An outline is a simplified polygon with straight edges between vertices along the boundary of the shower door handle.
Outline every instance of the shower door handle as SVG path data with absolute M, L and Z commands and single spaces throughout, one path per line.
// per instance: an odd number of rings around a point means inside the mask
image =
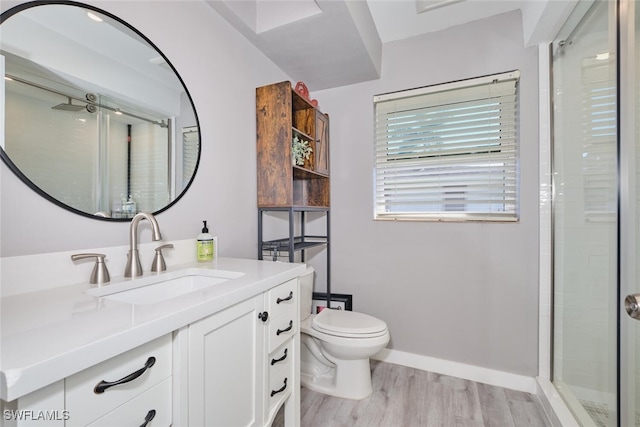
M 625 301 L 625 308 L 629 316 L 637 320 L 640 320 L 640 294 L 631 294 L 626 296 Z

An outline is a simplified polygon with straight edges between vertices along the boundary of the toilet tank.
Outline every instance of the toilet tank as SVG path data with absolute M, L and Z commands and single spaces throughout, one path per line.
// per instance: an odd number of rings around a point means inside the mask
M 300 319 L 301 321 L 307 318 L 311 314 L 313 289 L 314 273 L 314 268 L 308 265 L 306 271 L 300 277 Z

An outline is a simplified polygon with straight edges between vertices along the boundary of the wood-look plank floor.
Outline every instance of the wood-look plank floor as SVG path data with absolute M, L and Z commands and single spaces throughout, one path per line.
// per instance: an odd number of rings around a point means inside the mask
M 303 387 L 301 393 L 301 427 L 380 427 L 457 426 L 535 427 L 550 426 L 538 398 L 534 395 L 397 365 L 383 362 L 371 361 L 373 393 L 370 397 L 357 401 L 333 397 L 311 391 Z M 274 420 L 273 427 L 283 426 L 282 410 Z

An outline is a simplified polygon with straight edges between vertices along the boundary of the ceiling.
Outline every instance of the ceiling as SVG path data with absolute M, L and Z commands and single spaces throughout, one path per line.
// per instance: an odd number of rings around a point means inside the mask
M 418 2 L 410 0 L 391 1 L 377 0 L 367 0 L 374 22 L 380 36 L 382 43 L 398 40 L 444 29 L 476 20 L 515 10 L 521 9 L 525 0 L 495 0 L 491 1 L 485 0 L 472 0 L 434 3 L 434 8 L 418 13 L 417 8 Z
M 380 78 L 382 46 L 387 43 L 444 29 L 515 10 L 521 10 L 523 22 L 523 44 L 539 43 L 539 38 L 557 33 L 559 22 L 563 22 L 576 0 L 206 0 L 207 3 L 294 80 L 303 80 L 311 91 L 347 85 Z M 550 23 L 540 25 L 548 16 L 554 16 Z

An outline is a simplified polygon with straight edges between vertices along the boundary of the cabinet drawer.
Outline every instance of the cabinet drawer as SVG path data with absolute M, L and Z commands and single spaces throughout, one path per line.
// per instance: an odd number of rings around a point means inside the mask
M 102 427 L 125 426 L 137 427 L 141 426 L 145 421 L 146 417 L 151 416 L 150 412 L 154 411 L 152 419 L 148 422 L 147 427 L 167 427 L 172 424 L 171 403 L 171 399 L 172 385 L 171 378 L 168 378 L 155 386 L 90 424 L 88 427 Z
M 284 346 L 269 357 L 270 362 L 274 356 L 277 356 L 277 353 L 283 353 L 285 348 L 287 349 L 287 358 L 280 363 L 270 365 L 268 369 L 269 377 L 267 392 L 267 398 L 268 404 L 267 409 L 269 413 L 276 407 L 280 405 L 283 400 L 289 396 L 293 388 L 293 355 L 293 344 L 291 340 Z
M 268 301 L 268 308 L 269 315 L 275 318 L 281 315 L 288 310 L 298 310 L 298 279 L 296 278 L 282 284 L 270 290 L 267 295 Z
M 78 373 L 66 379 L 65 384 L 66 408 L 69 412 L 70 419 L 66 423 L 67 427 L 86 425 L 135 397 L 171 375 L 171 357 L 172 351 L 171 342 L 171 334 L 162 337 Z M 136 378 L 128 382 L 107 388 L 101 393 L 96 393 L 94 389 L 102 381 L 115 382 L 142 370 L 153 356 L 155 362 Z
M 296 334 L 298 329 L 297 318 L 295 311 L 291 310 L 276 318 L 269 320 L 268 344 L 268 352 L 270 353 Z

